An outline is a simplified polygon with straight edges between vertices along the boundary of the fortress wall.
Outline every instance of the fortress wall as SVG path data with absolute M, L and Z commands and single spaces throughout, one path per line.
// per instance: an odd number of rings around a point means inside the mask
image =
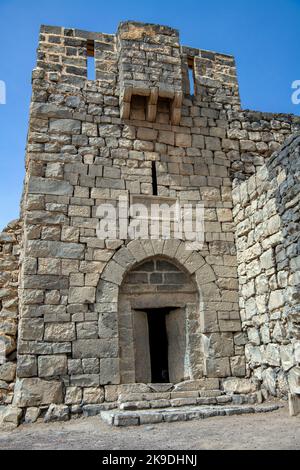
M 300 136 L 297 134 L 287 139 L 285 143 L 259 170 L 256 175 L 251 177 L 245 182 L 236 185 L 233 191 L 234 213 L 236 232 L 238 271 L 240 290 L 240 307 L 243 329 L 247 336 L 246 352 L 247 372 L 260 380 L 263 384 L 263 389 L 274 396 L 286 397 L 288 392 L 299 393 L 299 380 L 300 342 L 299 291 L 300 247 L 299 243 L 300 165 Z

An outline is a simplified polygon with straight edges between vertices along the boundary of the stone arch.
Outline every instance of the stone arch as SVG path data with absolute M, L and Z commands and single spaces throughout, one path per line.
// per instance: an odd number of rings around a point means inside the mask
M 130 270 L 137 264 L 145 260 L 154 256 L 160 256 L 168 258 L 186 270 L 190 275 L 194 275 L 196 285 L 200 294 L 201 290 L 201 286 L 215 281 L 216 277 L 214 272 L 210 265 L 206 263 L 205 259 L 200 253 L 193 251 L 187 249 L 188 244 L 182 241 L 176 240 L 167 240 L 163 241 L 157 240 L 135 240 L 118 250 L 107 264 L 100 277 L 100 281 L 104 286 L 105 282 L 121 286 L 126 273 Z M 108 287 L 103 286 L 104 293 Z
M 99 338 L 107 342 L 107 359 L 111 361 L 111 377 L 107 378 L 107 383 L 133 383 L 133 378 L 125 375 L 121 376 L 119 330 L 121 326 L 119 322 L 119 313 L 121 293 L 120 288 L 128 272 L 140 263 L 155 257 L 160 257 L 169 260 L 181 269 L 190 275 L 197 291 L 198 298 L 197 309 L 195 313 L 198 321 L 197 329 L 199 337 L 199 343 L 196 348 L 198 352 L 198 361 L 201 354 L 205 356 L 195 369 L 190 375 L 191 379 L 199 378 L 205 374 L 205 357 L 209 355 L 207 341 L 204 335 L 208 332 L 218 331 L 216 312 L 206 305 L 208 296 L 218 300 L 218 288 L 216 284 L 216 276 L 212 268 L 200 253 L 188 250 L 184 242 L 177 240 L 134 240 L 119 249 L 108 263 L 101 275 L 97 290 L 96 303 L 96 310 L 99 314 Z M 226 372 L 230 375 L 230 370 Z

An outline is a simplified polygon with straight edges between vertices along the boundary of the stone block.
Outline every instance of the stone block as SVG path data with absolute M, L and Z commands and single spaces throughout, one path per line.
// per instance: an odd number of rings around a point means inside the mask
M 264 362 L 269 365 L 272 366 L 279 366 L 281 365 L 281 361 L 279 345 L 273 344 L 268 344 L 266 347 L 264 357 Z
M 32 256 L 40 258 L 49 258 L 72 259 L 76 259 L 81 260 L 84 256 L 84 245 L 80 244 L 73 243 L 69 243 L 54 241 L 30 240 L 28 242 L 27 253 Z
M 216 280 L 216 276 L 212 268 L 207 264 L 206 264 L 196 271 L 196 279 L 197 283 L 199 286 L 208 284 Z
M 68 182 L 55 179 L 46 178 L 31 176 L 28 183 L 28 190 L 30 194 L 41 194 L 59 196 L 73 196 L 73 186 Z
M 73 342 L 73 359 L 86 358 L 118 358 L 118 340 L 115 338 L 109 340 L 105 339 L 100 340 L 96 339 L 78 340 Z
M 37 288 L 38 289 L 42 288 L 43 289 L 53 290 L 68 289 L 69 285 L 69 279 L 65 276 L 41 275 L 26 275 L 23 280 L 24 288 L 28 288 L 33 289 Z
M 117 285 L 121 285 L 121 284 L 123 280 L 123 276 L 125 272 L 125 268 L 118 264 L 114 261 L 112 260 L 107 266 L 104 270 L 101 276 L 102 279 Z
M 264 253 L 262 255 L 260 258 L 262 268 L 267 270 L 273 268 L 275 263 L 275 261 L 273 251 L 271 248 Z
M 17 376 L 20 378 L 28 378 L 37 376 L 37 360 L 36 356 L 24 355 L 19 355 L 17 359 Z
M 118 316 L 117 312 L 110 312 L 106 313 L 100 313 L 99 316 L 98 329 L 99 327 L 99 337 L 102 338 L 112 338 L 117 337 L 118 333 Z
M 71 287 L 69 291 L 69 303 L 80 304 L 91 304 L 95 302 L 96 294 L 96 289 L 92 287 Z
M 248 343 L 245 347 L 245 353 L 247 361 L 251 364 L 252 367 L 256 367 L 261 366 L 263 360 L 262 357 L 262 352 L 260 347 L 256 347 L 249 344 Z
M 151 408 L 156 409 L 163 408 L 167 408 L 171 406 L 171 404 L 170 400 L 166 399 L 156 399 L 158 400 L 154 400 L 150 401 L 150 404 Z
M 262 391 L 266 390 L 270 395 L 275 396 L 276 396 L 276 392 L 277 380 L 276 373 L 274 369 L 270 367 L 262 372 L 262 377 L 264 389 Z
M 163 419 L 163 417 L 162 413 L 148 412 L 150 413 L 144 413 L 140 414 L 140 425 L 145 425 L 161 423 Z
M 186 398 L 175 398 L 170 401 L 172 407 L 179 407 L 188 406 L 192 406 L 197 404 L 197 398 L 188 397 Z
M 75 323 L 48 323 L 45 327 L 44 341 L 47 341 L 60 343 L 61 342 L 65 342 L 74 341 L 76 338 Z
M 119 359 L 115 358 L 104 358 L 100 360 L 100 381 L 101 385 L 118 385 L 120 382 L 120 378 Z
M 284 292 L 280 290 L 275 291 L 271 292 L 270 296 L 269 305 L 269 309 L 272 311 L 276 310 L 284 306 L 285 301 L 284 300 Z
M 67 361 L 67 356 L 58 355 L 56 356 L 40 356 L 38 359 L 38 373 L 39 377 L 46 378 L 62 376 L 67 375 L 68 368 Z
M 22 409 L 18 407 L 14 406 L 6 406 L 0 415 L 0 426 L 5 432 L 5 430 L 10 431 L 16 428 L 20 423 L 20 422 L 22 415 Z
M 38 419 L 41 413 L 41 412 L 40 408 L 36 407 L 29 407 L 31 408 L 27 408 L 24 420 L 25 424 L 34 424 Z
M 246 394 L 255 393 L 258 389 L 258 382 L 252 379 L 246 379 L 231 377 L 233 378 L 228 378 L 223 381 L 223 387 L 225 392 L 229 394 Z
M 256 315 L 257 315 L 257 306 L 255 298 L 251 298 L 245 301 L 245 319 L 248 320 L 252 320 L 250 319 Z
M 70 418 L 70 414 L 69 407 L 66 405 L 61 405 L 51 404 L 44 418 L 44 422 L 46 423 L 55 422 L 61 422 L 68 421 Z
M 99 133 L 100 137 L 115 137 L 117 138 L 121 136 L 121 131 L 119 127 L 120 126 L 108 124 L 102 124 L 100 125 L 99 126 Z
M 297 394 L 300 395 L 300 367 L 295 367 L 289 372 L 288 377 L 288 381 L 290 389 L 291 394 L 293 395 Z
M 245 377 L 246 373 L 246 364 L 245 357 L 243 356 L 235 356 L 230 358 L 231 372 L 233 376 L 238 377 Z
M 217 404 L 217 398 L 213 397 L 202 397 L 197 399 L 197 405 L 203 406 L 208 405 L 213 405 Z
M 111 409 L 105 404 L 91 404 L 87 405 L 84 405 L 82 406 L 83 416 L 86 417 L 98 416 L 102 412 L 108 409 Z
M 219 323 L 219 327 L 221 332 L 237 332 L 241 331 L 241 324 L 240 320 L 221 320 L 220 318 Z
M 100 370 L 100 363 L 98 358 L 89 358 L 85 359 L 82 359 L 82 367 L 85 374 L 98 374 Z
M 97 339 L 98 337 L 98 323 L 96 322 L 84 322 L 82 323 L 77 323 L 76 326 L 77 338 L 80 339 Z
M 83 388 L 74 386 L 75 387 L 67 387 L 66 389 L 65 400 L 65 404 L 68 405 L 73 405 L 80 404 L 82 400 L 82 389 Z
M 99 374 L 83 374 L 85 375 L 71 376 L 70 380 L 71 386 L 82 387 L 99 387 Z
M 109 385 L 104 387 L 105 391 L 105 401 L 108 402 L 115 402 L 118 400 L 119 394 L 119 386 L 115 385 Z
M 231 374 L 229 358 L 225 357 L 226 358 L 213 358 L 205 359 L 204 362 L 204 372 L 207 377 L 212 378 L 220 378 L 229 377 Z
M 173 132 L 167 131 L 160 131 L 159 134 L 158 138 L 158 142 L 162 143 L 163 144 L 174 146 L 175 142 L 175 136 Z
M 209 336 L 209 346 L 211 350 L 211 354 L 215 357 L 228 357 L 233 355 L 234 353 L 233 335 L 231 333 L 217 334 L 219 333 L 214 333 Z
M 179 147 L 191 147 L 192 143 L 192 138 L 190 134 L 178 133 L 176 133 L 175 136 L 175 145 Z
M 214 151 L 218 151 L 221 150 L 221 146 L 220 139 L 216 137 L 205 137 L 205 139 L 206 149 Z
M 290 416 L 293 417 L 300 415 L 300 396 L 298 395 L 289 394 L 289 408 Z
M 75 359 L 88 358 L 100 358 L 100 356 L 101 340 L 97 339 L 88 339 L 86 340 L 78 340 L 73 342 L 73 348 L 72 346 L 73 354 L 73 358 Z
M 43 319 L 27 319 L 23 318 L 20 323 L 19 330 L 19 334 L 22 339 L 22 340 L 35 341 L 39 341 L 43 339 L 44 333 L 44 323 Z
M 280 346 L 280 354 L 282 366 L 284 371 L 288 371 L 294 367 L 295 365 L 294 347 L 291 343 L 291 345 L 286 345 Z
M 102 388 L 96 387 L 91 387 L 89 388 L 85 388 L 83 391 L 83 398 L 82 402 L 84 405 L 91 404 L 98 404 L 103 403 L 104 399 L 104 391 Z
M 52 403 L 58 404 L 62 403 L 63 399 L 63 388 L 62 383 L 57 381 L 53 381 L 49 382 L 38 378 L 26 378 L 22 379 L 19 379 L 16 381 L 13 405 L 23 408 L 24 407 L 35 407 L 43 405 L 48 405 Z
M 193 135 L 192 138 L 192 146 L 195 148 L 202 149 L 206 148 L 205 147 L 204 137 L 201 135 Z
M 261 342 L 260 337 L 259 330 L 258 330 L 255 328 L 249 328 L 247 332 L 249 341 L 252 345 L 256 346 L 260 346 Z
M 119 413 L 114 416 L 114 425 L 120 427 L 137 426 L 140 424 L 139 417 L 138 415 L 132 414 L 123 414 Z
M 0 365 L 0 380 L 7 382 L 13 382 L 15 378 L 16 372 L 16 364 L 15 364 L 11 362 L 7 362 L 2 365 Z
M 49 129 L 51 133 L 58 134 L 80 134 L 81 130 L 81 121 L 77 120 L 67 119 L 60 119 L 58 120 L 50 120 L 50 127 Z
M 157 131 L 153 129 L 147 128 L 139 127 L 137 131 L 137 138 L 141 140 L 146 140 L 155 141 L 157 138 Z

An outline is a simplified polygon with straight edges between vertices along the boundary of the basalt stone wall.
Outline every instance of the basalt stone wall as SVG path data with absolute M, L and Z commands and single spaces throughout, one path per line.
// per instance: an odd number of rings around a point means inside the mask
M 18 292 L 19 270 L 19 260 L 22 231 L 22 224 L 18 221 L 12 221 L 4 230 L 0 235 L 0 405 L 10 404 L 13 399 L 13 395 L 16 372 L 18 315 L 19 307 Z
M 233 191 L 234 211 L 236 230 L 238 270 L 240 289 L 240 308 L 243 330 L 247 334 L 246 355 L 248 373 L 257 378 L 263 384 L 263 390 L 274 396 L 287 396 L 288 392 L 299 393 L 300 330 L 299 303 L 299 251 L 300 157 L 300 135 L 296 134 L 288 139 L 280 150 L 274 153 L 264 166 L 260 168 L 256 175 L 241 184 L 236 185 Z
M 200 298 L 201 336 L 215 335 L 212 343 L 204 340 L 203 363 L 198 368 L 211 379 L 241 376 L 245 368 L 244 356 L 247 339 L 241 331 L 232 190 L 233 177 L 240 181 L 252 175 L 291 133 L 299 129 L 299 118 L 287 115 L 271 115 L 241 110 L 234 58 L 227 55 L 181 46 L 178 31 L 171 28 L 137 23 L 122 23 L 116 35 L 47 26 L 41 28 L 37 65 L 33 72 L 32 83 L 33 88 L 26 159 L 26 177 L 22 204 L 23 242 L 20 282 L 20 322 L 18 344 L 18 362 L 15 404 L 22 407 L 47 406 L 52 403 L 64 403 L 75 406 L 110 401 L 121 381 L 118 320 L 118 291 L 129 269 L 152 256 L 164 256 L 176 261 L 196 277 Z M 157 197 L 188 203 L 204 202 L 205 235 L 202 250 L 190 252 L 185 250 L 185 240 L 131 242 L 127 239 L 103 240 L 97 236 L 97 207 L 106 202 L 115 204 L 119 197 L 138 198 L 147 205 L 150 198 Z M 96 80 L 87 80 L 87 55 L 94 55 Z M 193 71 L 195 94 L 191 94 L 188 69 Z M 107 321 L 117 318 L 117 327 L 102 323 L 103 314 Z M 227 336 L 230 336 L 230 354 L 225 353 Z
M 110 387 L 120 383 L 118 326 L 109 329 L 99 321 L 100 315 L 112 318 L 116 312 L 118 288 L 126 274 L 128 259 L 138 263 L 151 254 L 174 257 L 179 245 L 163 243 L 126 249 L 123 256 L 121 250 L 130 240 L 102 240 L 97 237 L 97 207 L 104 202 L 116 202 L 119 195 L 153 197 L 152 163 L 156 164 L 158 196 L 188 202 L 203 201 L 205 205 L 206 234 L 201 254 L 179 250 L 178 258 L 191 274 L 198 272 L 199 283 L 208 285 L 203 290 L 207 307 L 203 324 L 203 332 L 236 334 L 241 328 L 238 307 L 238 292 L 231 193 L 230 162 L 221 142 L 227 137 L 226 111 L 240 108 L 233 57 L 182 50 L 179 44 L 178 33 L 170 28 L 126 24 L 120 26 L 117 36 L 95 34 L 61 28 L 42 27 L 38 55 L 38 66 L 33 73 L 33 91 L 27 152 L 27 167 L 23 205 L 24 227 L 24 251 L 21 280 L 21 318 L 18 348 L 18 380 L 15 404 L 23 407 L 65 402 L 72 404 L 104 401 Z M 176 125 L 172 124 L 173 110 L 179 102 L 162 90 L 178 87 L 178 63 L 187 72 L 187 53 L 195 56 L 195 79 L 200 94 L 192 97 L 182 85 L 181 121 Z M 219 377 L 231 376 L 230 360 L 213 357 L 213 346 L 209 353 L 209 375 Z M 125 79 L 139 81 L 144 82 L 140 87 L 132 83 L 129 118 L 121 118 L 122 99 L 126 102 L 129 96 L 121 94 Z M 86 58 L 91 39 L 94 43 L 96 81 L 87 81 Z M 144 96 L 147 88 L 158 88 L 157 98 Z M 236 355 L 243 356 L 243 346 L 237 345 Z M 99 287 L 104 283 L 106 289 L 98 299 Z M 169 73 L 161 72 L 162 61 Z M 149 67 L 144 66 L 146 52 Z M 205 75 L 211 76 L 201 83 Z
M 227 152 L 231 160 L 231 164 L 232 176 L 241 180 L 247 179 L 259 169 L 275 151 L 279 149 L 286 139 L 292 134 L 300 130 L 300 117 L 291 115 L 264 113 L 252 111 L 241 111 L 237 112 L 228 112 L 228 128 L 227 135 L 231 140 L 231 143 L 224 142 L 225 146 L 232 146 L 231 151 Z M 236 142 L 233 145 L 232 140 Z

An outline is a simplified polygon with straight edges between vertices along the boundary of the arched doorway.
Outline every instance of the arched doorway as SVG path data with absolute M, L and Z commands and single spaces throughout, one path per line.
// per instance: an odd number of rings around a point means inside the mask
M 202 372 L 200 322 L 198 308 L 198 293 L 192 277 L 187 271 L 172 260 L 161 257 L 153 257 L 135 265 L 126 275 L 120 288 L 119 305 L 119 338 L 121 383 L 176 383 L 201 377 Z

